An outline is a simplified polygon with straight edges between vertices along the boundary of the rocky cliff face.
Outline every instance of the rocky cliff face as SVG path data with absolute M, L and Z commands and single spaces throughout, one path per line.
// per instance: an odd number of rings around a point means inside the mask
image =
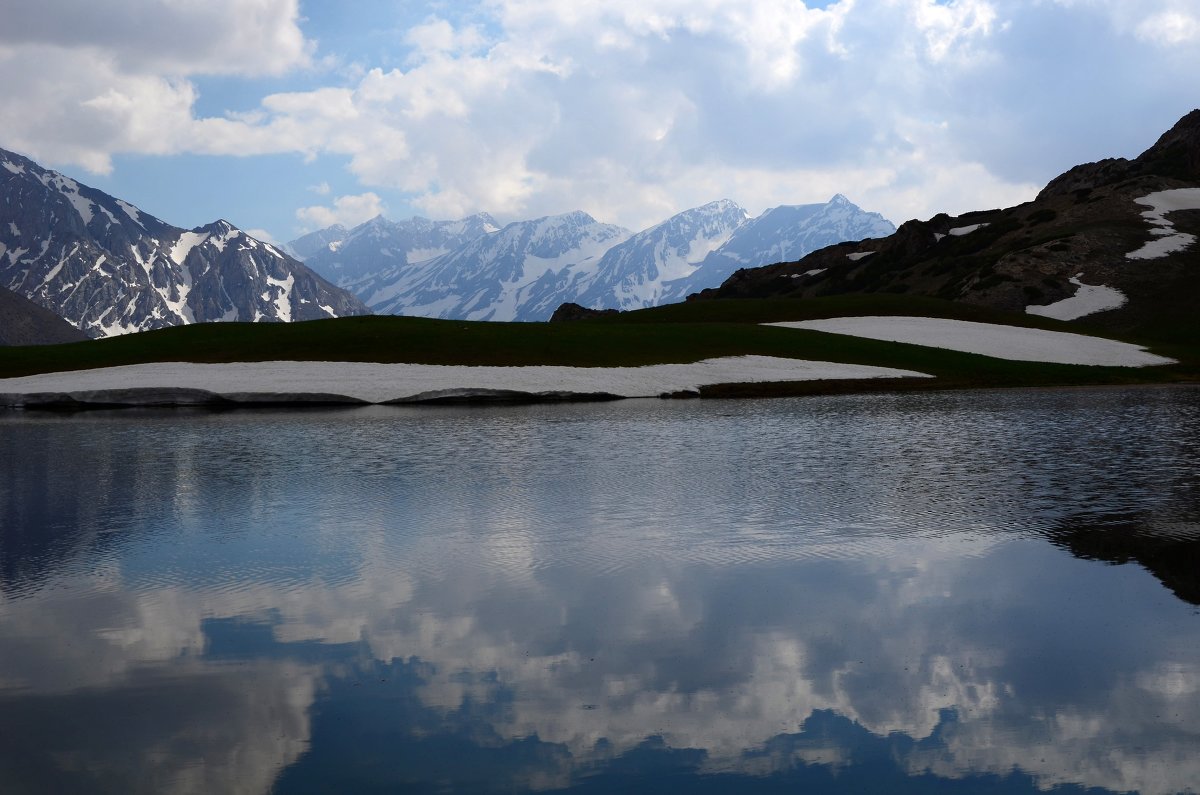
M 23 157 L 0 149 L 0 284 L 59 315 L 92 338 L 198 322 L 223 321 L 293 321 L 369 313 L 363 304 L 274 247 L 253 238 L 223 220 L 190 231 L 174 227 L 125 202 L 42 167 Z
M 812 297 L 851 293 L 899 293 L 924 295 L 1067 320 L 1081 320 L 1119 332 L 1174 337 L 1190 334 L 1200 341 L 1200 324 L 1193 319 L 1200 300 L 1200 114 L 1190 113 L 1135 160 L 1113 159 L 1076 166 L 1050 182 L 1034 201 L 1010 208 L 909 221 L 887 238 L 830 246 L 798 260 L 734 272 L 719 288 L 704 291 L 696 300 L 745 297 Z

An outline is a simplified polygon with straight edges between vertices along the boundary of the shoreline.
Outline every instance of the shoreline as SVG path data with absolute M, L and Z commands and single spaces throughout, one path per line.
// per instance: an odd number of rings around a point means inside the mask
M 438 390 L 386 401 L 372 402 L 334 394 L 311 392 L 275 393 L 222 393 L 199 389 L 150 387 L 131 387 L 119 390 L 95 390 L 14 394 L 0 392 L 0 415 L 29 412 L 70 413 L 94 411 L 150 409 L 188 409 L 217 412 L 262 409 L 318 410 L 375 407 L 473 407 L 612 402 L 628 400 L 756 400 L 785 398 L 970 391 L 1090 391 L 1108 389 L 1200 389 L 1200 381 L 1184 381 L 1012 384 L 980 383 L 938 378 L 895 377 L 871 378 L 816 379 L 800 381 L 732 382 L 707 384 L 692 390 L 680 390 L 652 395 L 619 395 L 608 392 L 525 392 L 517 390 L 474 388 Z

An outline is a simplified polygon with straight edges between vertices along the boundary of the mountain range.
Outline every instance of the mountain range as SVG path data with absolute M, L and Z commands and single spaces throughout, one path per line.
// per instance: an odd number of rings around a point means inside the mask
M 840 194 L 826 203 L 772 208 L 754 219 L 733 201 L 721 200 L 685 211 L 638 233 L 599 221 L 581 211 L 511 223 L 499 230 L 491 217 L 483 213 L 456 221 L 431 221 L 420 217 L 397 223 L 378 217 L 350 230 L 336 225 L 293 240 L 285 248 L 318 272 L 355 294 L 376 312 L 474 320 L 546 321 L 562 303 L 577 303 L 590 308 L 634 309 L 681 300 L 690 292 L 717 285 L 737 268 L 796 258 L 831 243 L 889 235 L 896 228 L 877 213 L 864 212 Z
M 303 236 L 284 245 L 284 251 L 316 268 L 335 284 L 343 287 L 362 282 L 378 274 L 443 255 L 487 233 L 498 231 L 497 223 L 485 212 L 456 221 L 434 221 L 419 217 L 397 223 L 378 216 L 349 230 L 341 225 L 335 225 Z
M 929 296 L 1069 321 L 1079 321 L 1120 334 L 1200 341 L 1200 323 L 1195 320 L 1200 294 L 1200 109 L 1188 114 L 1136 159 L 1113 158 L 1077 166 L 1049 182 L 1034 200 L 1017 206 L 906 222 L 893 234 L 882 239 L 838 244 L 801 257 L 763 267 L 736 270 L 720 286 L 693 295 L 691 300 L 778 297 L 806 298 L 853 293 L 896 293 Z
M 831 243 L 888 235 L 895 228 L 878 214 L 865 212 L 840 195 L 824 204 L 776 207 L 754 218 L 732 201 L 723 200 L 690 209 L 638 233 L 574 212 L 499 225 L 486 212 L 447 222 L 417 217 L 396 223 L 379 216 L 350 230 L 338 225 L 313 232 L 279 247 L 257 239 L 223 220 L 189 230 L 171 225 L 129 203 L 43 167 L 25 157 L 0 149 L 0 286 L 54 313 L 92 338 L 201 322 L 226 321 L 291 321 L 379 313 L 476 320 L 546 321 L 565 302 L 593 308 L 633 309 L 681 300 L 691 292 L 718 284 L 736 269 L 800 256 Z M 4 304 L 14 321 L 21 303 Z
M 594 309 L 632 309 L 677 301 L 748 297 L 812 297 L 856 293 L 893 293 L 928 296 L 1083 323 L 1124 335 L 1200 339 L 1195 310 L 1200 301 L 1200 110 L 1189 113 L 1140 156 L 1082 164 L 1051 180 L 1034 200 L 1014 207 L 910 220 L 897 229 L 876 213 L 865 212 L 840 195 L 823 204 L 776 207 L 754 218 L 731 200 L 694 207 L 636 234 L 577 212 L 500 225 L 484 213 L 453 221 L 373 219 L 352 229 L 329 227 L 276 248 L 222 221 L 189 230 L 174 227 L 123 201 L 0 149 L 0 286 L 53 312 L 92 337 L 215 320 L 288 321 L 378 312 L 476 320 L 544 320 L 566 302 Z M 28 319 L 28 304 L 6 298 L 0 310 L 34 329 L 45 319 Z
M 130 204 L 43 167 L 22 156 L 0 149 L 0 285 L 53 312 L 93 338 L 206 321 L 289 321 L 368 314 L 369 310 L 350 294 L 326 281 L 300 262 L 222 220 L 190 230 L 172 226 Z

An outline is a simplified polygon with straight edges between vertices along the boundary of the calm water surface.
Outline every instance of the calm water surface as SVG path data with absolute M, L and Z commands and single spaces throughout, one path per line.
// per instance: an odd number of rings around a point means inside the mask
M 1200 389 L 987 392 L 727 402 L 634 401 L 579 406 L 210 413 L 131 411 L 72 415 L 0 414 L 0 792 L 29 792 L 871 792 L 1197 792 L 1200 761 Z

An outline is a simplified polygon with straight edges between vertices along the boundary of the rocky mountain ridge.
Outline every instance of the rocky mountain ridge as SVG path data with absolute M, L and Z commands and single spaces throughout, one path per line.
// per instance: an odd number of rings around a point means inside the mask
M 876 240 L 837 244 L 789 262 L 734 272 L 720 287 L 703 291 L 692 300 L 749 297 L 813 297 L 852 293 L 898 293 L 930 296 L 1072 321 L 1078 320 L 1116 332 L 1156 336 L 1185 334 L 1200 340 L 1200 324 L 1193 319 L 1200 300 L 1200 144 L 1200 112 L 1190 112 L 1137 159 L 1112 159 L 1076 166 L 1048 183 L 1034 200 L 1014 207 L 907 221 L 891 236 Z
M 866 213 L 840 194 L 827 203 L 773 208 L 754 219 L 733 201 L 721 200 L 685 211 L 636 234 L 580 212 L 516 222 L 501 229 L 486 229 L 491 216 L 481 215 L 451 222 L 420 219 L 395 224 L 379 217 L 349 231 L 331 226 L 288 244 L 297 253 L 322 250 L 308 257 L 308 264 L 356 294 L 376 312 L 459 319 L 540 321 L 549 319 L 558 305 L 572 302 L 593 309 L 633 309 L 681 300 L 690 292 L 717 284 L 736 268 L 799 256 L 829 243 L 888 235 L 895 228 L 877 213 Z M 447 229 L 468 238 L 425 261 L 416 261 L 425 244 L 414 244 L 414 230 Z M 369 241 L 355 249 L 354 240 Z
M 707 253 L 699 262 L 690 262 L 687 275 L 664 281 L 656 300 L 649 302 L 623 302 L 602 299 L 598 302 L 630 309 L 681 301 L 691 294 L 720 283 L 738 269 L 794 259 L 833 243 L 884 237 L 894 232 L 896 227 L 877 213 L 866 212 L 838 193 L 825 204 L 787 205 L 771 208 L 753 219 L 742 211 L 742 222 L 732 228 L 723 243 Z
M 475 238 L 456 249 L 410 268 L 398 267 L 351 286 L 376 312 L 474 320 L 545 320 L 557 305 L 557 292 L 616 242 L 628 237 L 629 231 L 613 225 L 600 223 L 584 212 L 576 212 L 508 224 L 504 228 Z
M 332 285 L 298 261 L 222 220 L 190 230 L 174 227 L 124 201 L 87 186 L 14 153 L 0 149 L 0 285 L 48 309 L 93 338 L 198 322 L 221 321 L 291 321 L 364 314 L 370 311 L 353 296 Z
M 343 288 L 373 279 L 381 273 L 393 271 L 446 254 L 488 233 L 498 231 L 499 227 L 489 214 L 480 213 L 455 221 L 433 221 L 419 216 L 405 221 L 393 222 L 380 215 L 349 230 L 337 225 L 304 236 L 285 245 L 286 250 Z

